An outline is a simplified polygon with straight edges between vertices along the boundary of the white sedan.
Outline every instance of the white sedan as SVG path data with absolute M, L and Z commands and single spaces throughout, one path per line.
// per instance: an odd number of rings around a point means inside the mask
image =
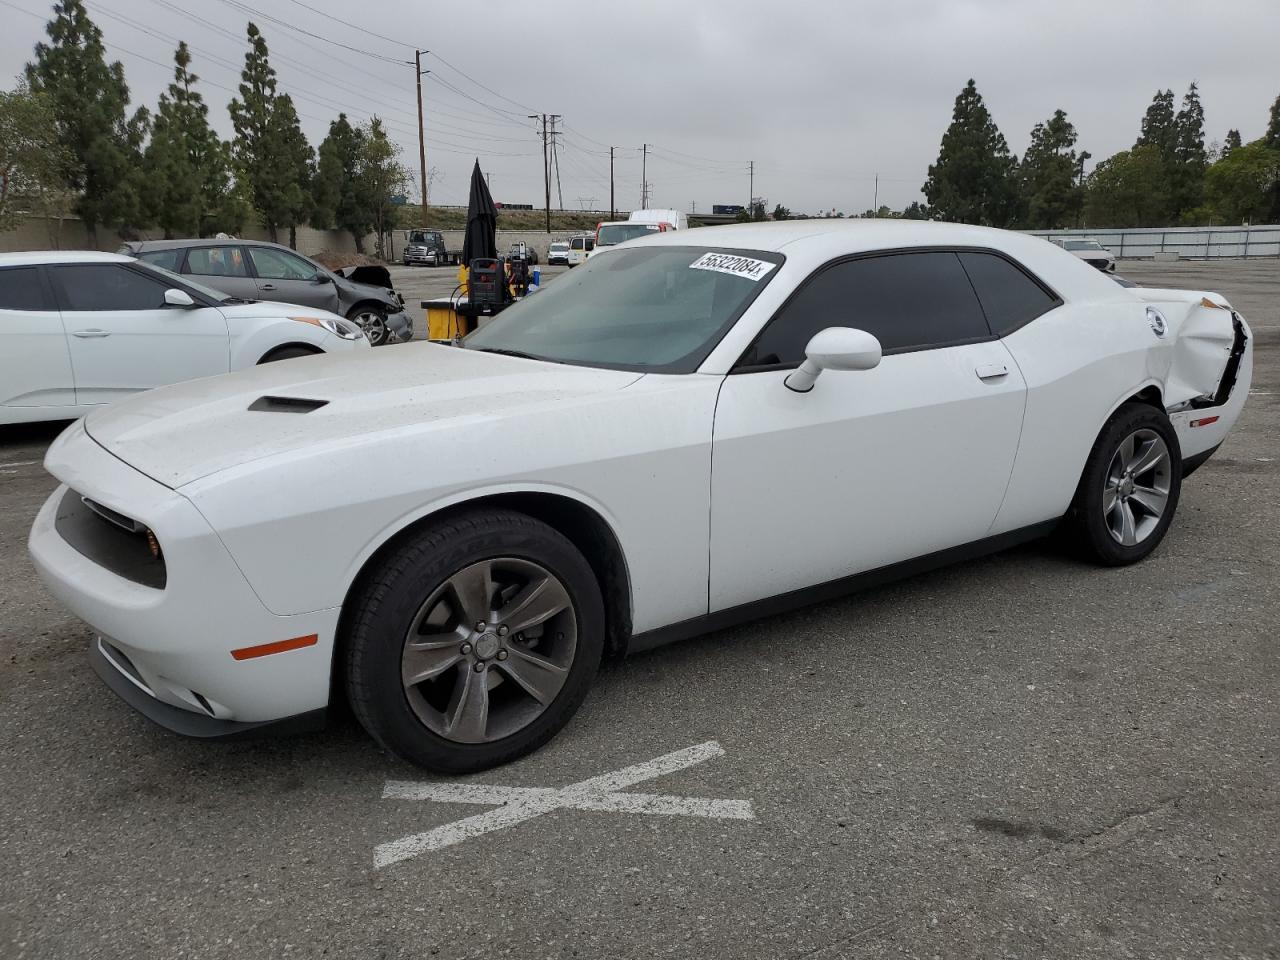
M 1097 240 L 1090 238 L 1065 238 L 1058 242 L 1067 251 L 1097 269 L 1109 273 L 1114 273 L 1116 269 L 1116 260 L 1114 254 L 1109 250 L 1103 247 Z
M 160 268 L 112 253 L 47 252 L 0 254 L 0 424 L 74 418 L 133 393 L 161 385 L 237 370 L 263 362 L 325 352 L 344 351 L 369 345 L 359 326 L 327 312 L 288 304 L 238 300 Z
M 636 650 L 1045 535 L 1064 523 L 1085 556 L 1109 566 L 1136 562 L 1156 549 L 1173 519 L 1182 480 L 1222 443 L 1248 396 L 1253 354 L 1248 326 L 1218 294 L 1124 288 L 1051 243 L 1020 234 L 943 224 L 888 221 L 803 221 L 656 234 L 605 252 L 470 334 L 461 348 L 440 345 L 269 367 L 156 391 L 93 414 L 55 441 L 45 465 L 62 483 L 35 520 L 29 549 L 50 590 L 94 629 L 90 655 L 103 679 L 134 707 L 175 731 L 210 737 L 316 725 L 337 690 L 377 742 L 410 761 L 445 772 L 473 771 L 515 758 L 551 738 L 580 706 L 603 654 Z

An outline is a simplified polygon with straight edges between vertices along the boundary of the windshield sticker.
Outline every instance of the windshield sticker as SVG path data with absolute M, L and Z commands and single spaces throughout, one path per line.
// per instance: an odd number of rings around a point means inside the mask
M 741 277 L 757 282 L 778 266 L 770 262 L 737 255 L 714 253 L 707 253 L 692 263 L 690 269 L 708 270 Z

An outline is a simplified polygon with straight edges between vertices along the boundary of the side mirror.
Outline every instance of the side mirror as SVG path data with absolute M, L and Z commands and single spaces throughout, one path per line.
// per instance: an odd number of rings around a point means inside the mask
M 323 284 L 332 282 L 332 278 L 328 274 L 317 272 L 313 279 L 313 283 L 318 284 Z
M 196 306 L 194 299 L 186 292 L 177 288 L 167 289 L 164 295 L 164 302 L 167 307 L 184 308 L 191 308 Z
M 880 363 L 882 356 L 881 344 L 875 336 L 865 331 L 846 327 L 830 327 L 819 332 L 812 337 L 806 347 L 806 359 L 799 368 L 790 374 L 784 382 L 789 389 L 802 393 L 810 391 L 820 373 L 825 369 L 840 370 L 866 370 L 874 368 Z

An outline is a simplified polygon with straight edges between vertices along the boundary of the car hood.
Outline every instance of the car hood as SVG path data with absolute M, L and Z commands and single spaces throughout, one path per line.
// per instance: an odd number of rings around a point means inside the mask
M 539 405 L 561 405 L 633 384 L 640 374 L 527 360 L 433 344 L 414 344 L 383 350 L 321 355 L 267 364 L 236 373 L 182 383 L 150 391 L 93 412 L 83 423 L 90 436 L 115 456 L 164 485 L 176 488 L 227 469 L 269 457 L 280 457 L 323 446 L 364 443 L 375 437 L 446 426 L 491 423 L 508 414 L 527 414 Z
M 397 305 L 393 289 L 389 288 L 355 281 L 340 275 L 335 275 L 336 281 L 347 293 L 351 297 L 363 299 L 367 298 Z
M 245 303 L 221 303 L 217 308 L 228 320 L 249 320 L 284 317 L 305 317 L 332 318 L 335 314 L 320 308 L 276 301 L 252 300 Z

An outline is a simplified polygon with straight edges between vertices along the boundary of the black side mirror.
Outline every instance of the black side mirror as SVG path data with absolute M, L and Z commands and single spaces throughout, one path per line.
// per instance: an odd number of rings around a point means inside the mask
M 317 272 L 312 281 L 317 284 L 323 284 L 332 282 L 332 278 L 326 273 Z

